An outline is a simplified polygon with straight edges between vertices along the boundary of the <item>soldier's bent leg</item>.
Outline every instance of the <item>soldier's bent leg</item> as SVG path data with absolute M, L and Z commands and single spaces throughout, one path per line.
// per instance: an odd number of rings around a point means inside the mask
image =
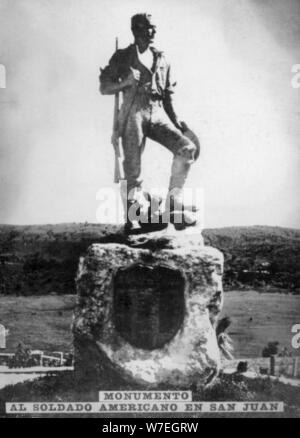
M 176 154 L 173 159 L 168 194 L 166 201 L 166 214 L 169 214 L 170 220 L 176 226 L 174 227 L 180 229 L 188 226 L 195 225 L 197 216 L 195 215 L 196 206 L 187 203 L 184 197 L 184 186 L 192 163 L 190 159 L 179 154 Z
M 180 210 L 185 212 L 184 214 L 189 224 L 194 224 L 193 216 L 188 213 L 195 209 L 192 205 L 190 206 L 184 205 L 183 194 L 183 189 L 192 164 L 194 161 L 194 155 L 197 147 L 173 125 L 163 110 L 159 110 L 154 112 L 154 115 L 148 136 L 152 139 L 163 145 L 171 151 L 174 155 L 172 165 L 168 196 L 166 202 L 166 208 L 171 212 Z

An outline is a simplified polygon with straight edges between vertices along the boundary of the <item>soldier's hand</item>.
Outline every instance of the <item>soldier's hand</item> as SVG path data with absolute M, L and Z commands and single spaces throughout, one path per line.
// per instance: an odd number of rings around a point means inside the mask
M 188 127 L 186 123 L 187 122 L 181 121 L 178 123 L 180 124 L 180 128 L 179 128 L 183 134 L 188 128 Z
M 176 128 L 180 130 L 183 134 L 186 128 L 186 126 L 185 122 L 180 121 L 176 118 L 173 122 Z
M 137 84 L 140 80 L 140 75 L 141 77 L 140 71 L 131 67 L 130 68 L 131 72 L 130 73 L 126 79 L 126 82 L 127 86 L 133 86 Z

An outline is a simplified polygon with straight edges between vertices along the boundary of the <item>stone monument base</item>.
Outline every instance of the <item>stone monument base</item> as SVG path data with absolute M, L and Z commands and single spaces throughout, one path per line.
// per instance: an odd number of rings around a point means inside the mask
M 141 235 L 126 242 L 93 244 L 88 250 L 86 257 L 81 260 L 77 280 L 78 301 L 73 323 L 75 355 L 75 371 L 78 378 L 92 380 L 100 388 L 104 384 L 115 390 L 122 384 L 145 388 L 179 388 L 186 389 L 194 385 L 208 385 L 218 373 L 220 366 L 220 355 L 215 330 L 216 320 L 221 310 L 223 299 L 222 283 L 223 257 L 219 251 L 213 248 L 204 246 L 201 235 L 186 236 L 179 231 L 174 234 L 160 233 L 153 235 Z

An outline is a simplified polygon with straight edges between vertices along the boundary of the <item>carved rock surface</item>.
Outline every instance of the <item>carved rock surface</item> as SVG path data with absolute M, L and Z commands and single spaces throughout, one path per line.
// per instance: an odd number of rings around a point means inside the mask
M 172 245 L 158 245 L 153 251 L 153 238 L 147 248 L 147 239 L 142 240 L 142 245 L 131 246 L 117 243 L 94 244 L 88 249 L 86 257 L 81 259 L 77 279 L 78 302 L 73 321 L 75 356 L 75 371 L 79 377 L 87 377 L 99 384 L 110 378 L 112 386 L 118 382 L 149 388 L 161 387 L 168 388 L 187 388 L 192 385 L 207 384 L 217 375 L 220 365 L 220 356 L 215 333 L 215 323 L 222 306 L 223 298 L 222 286 L 223 258 L 222 254 L 214 248 L 203 246 L 201 237 L 197 240 L 186 237 L 184 242 L 182 238 Z

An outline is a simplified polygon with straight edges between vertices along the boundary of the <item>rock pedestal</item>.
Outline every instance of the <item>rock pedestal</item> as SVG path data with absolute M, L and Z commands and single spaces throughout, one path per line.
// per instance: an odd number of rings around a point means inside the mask
M 217 249 L 204 246 L 201 235 L 189 237 L 178 232 L 177 235 L 169 235 L 140 236 L 122 243 L 110 243 L 94 244 L 88 249 L 87 254 L 80 262 L 77 280 L 78 301 L 73 323 L 75 355 L 75 371 L 78 377 L 92 379 L 99 388 L 109 377 L 116 386 L 121 382 L 145 388 L 187 388 L 195 384 L 206 385 L 217 375 L 220 364 L 220 356 L 215 331 L 216 320 L 221 310 L 223 298 L 222 285 L 223 256 Z

